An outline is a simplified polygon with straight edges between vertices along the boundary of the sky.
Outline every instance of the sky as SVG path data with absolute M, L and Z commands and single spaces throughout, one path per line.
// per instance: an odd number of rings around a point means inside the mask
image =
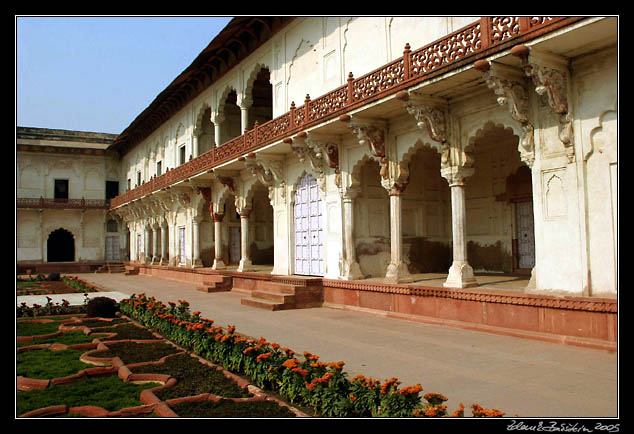
M 204 16 L 15 16 L 15 109 L 17 126 L 59 129 L 119 134 L 191 63 L 232 18 L 230 17 Z

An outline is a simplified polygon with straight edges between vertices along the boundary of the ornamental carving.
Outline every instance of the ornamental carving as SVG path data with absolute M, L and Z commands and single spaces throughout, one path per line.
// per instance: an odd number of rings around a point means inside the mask
M 253 154 L 251 154 L 239 160 L 243 161 L 247 169 L 265 185 L 269 188 L 269 200 L 273 199 L 274 188 L 277 184 L 280 188 L 281 196 L 285 198 L 285 184 L 281 162 L 276 160 L 269 160 L 262 158 L 258 158 Z
M 521 71 L 517 71 L 513 68 L 495 63 L 490 63 L 486 61 L 476 62 L 475 68 L 483 72 L 483 77 L 488 87 L 493 90 L 497 98 L 497 102 L 502 106 L 506 105 L 508 107 L 511 117 L 516 121 L 521 124 L 523 131 L 518 147 L 522 160 L 531 168 L 534 161 L 534 128 L 532 124 L 529 120 L 529 101 L 528 92 Z
M 513 46 L 511 53 L 520 58 L 522 68 L 527 76 L 532 80 L 536 91 L 540 95 L 546 95 L 552 111 L 559 116 L 559 138 L 564 146 L 569 162 L 573 162 L 574 156 L 572 122 L 572 115 L 569 111 L 567 81 L 567 59 L 547 53 L 534 52 L 524 45 Z
M 441 163 L 441 167 L 446 167 L 449 163 L 449 145 L 447 142 L 447 123 L 445 114 L 446 108 L 446 102 L 420 95 L 403 92 L 397 97 L 404 101 L 404 105 L 407 111 L 416 119 L 418 128 L 426 129 L 431 139 L 439 143 L 440 145 Z

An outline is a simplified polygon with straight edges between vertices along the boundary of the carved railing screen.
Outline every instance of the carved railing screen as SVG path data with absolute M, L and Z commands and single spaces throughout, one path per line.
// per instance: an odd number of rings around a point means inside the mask
M 526 39 L 577 21 L 583 17 L 485 17 L 413 52 L 406 46 L 403 57 L 356 79 L 350 74 L 347 84 L 313 100 L 307 95 L 303 106 L 296 107 L 292 103 L 290 111 L 261 125 L 256 124 L 252 130 L 221 145 L 160 176 L 154 178 L 140 186 L 112 199 L 110 207 L 114 208 L 181 181 L 285 138 L 292 134 L 351 110 L 373 100 L 384 97 L 422 81 L 440 70 L 455 66 L 458 62 L 469 60 L 474 56 L 489 54 L 506 47 L 508 42 L 520 37 Z
M 63 199 L 41 198 L 16 198 L 16 208 L 37 209 L 109 209 L 109 200 L 91 199 Z

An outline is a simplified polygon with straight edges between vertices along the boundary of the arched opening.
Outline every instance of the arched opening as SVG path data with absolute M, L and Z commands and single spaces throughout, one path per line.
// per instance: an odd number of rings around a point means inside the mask
M 270 73 L 267 67 L 262 67 L 255 78 L 251 91 L 252 103 L 249 114 L 249 122 L 246 128 L 251 129 L 256 121 L 260 124 L 262 124 L 272 119 L 273 111 L 273 94 L 272 85 L 270 82 Z
M 474 175 L 467 179 L 465 188 L 466 200 L 467 254 L 469 263 L 476 274 L 530 272 L 534 265 L 534 237 L 531 171 L 521 160 L 517 147 L 519 138 L 512 130 L 501 125 L 488 123 L 478 133 L 471 143 L 469 150 L 474 162 Z M 521 249 L 522 254 L 521 261 L 519 255 Z
M 211 108 L 207 107 L 203 113 L 199 128 L 200 128 L 198 139 L 198 151 L 199 155 L 200 155 L 212 149 L 214 142 L 214 127 L 211 121 Z
M 74 237 L 72 233 L 62 228 L 60 228 L 50 233 L 47 242 L 47 262 L 73 262 L 75 258 L 75 246 Z
M 356 168 L 359 192 L 354 202 L 354 238 L 356 258 L 362 273 L 366 277 L 384 277 L 391 259 L 390 216 L 390 204 L 387 190 L 381 184 L 380 167 L 377 161 L 373 159 L 368 159 Z
M 249 217 L 251 221 L 250 227 L 253 231 L 250 235 L 250 257 L 253 265 L 274 265 L 274 245 L 273 222 L 273 208 L 268 197 L 268 188 L 259 182 L 253 187 L 252 199 L 253 203 L 251 213 Z
M 407 160 L 409 167 L 409 183 L 402 196 L 402 231 L 404 255 L 404 259 L 408 265 L 408 269 L 411 274 L 430 273 L 446 273 L 452 262 L 451 239 L 451 200 L 449 187 L 446 181 L 441 175 L 441 156 L 436 149 L 429 146 L 418 146 Z
M 221 128 L 221 137 L 220 139 L 221 143 L 216 145 L 221 145 L 234 138 L 242 135 L 243 133 L 241 126 L 241 112 L 240 108 L 237 104 L 237 92 L 232 88 L 228 93 L 224 101 L 223 109 L 224 119 Z

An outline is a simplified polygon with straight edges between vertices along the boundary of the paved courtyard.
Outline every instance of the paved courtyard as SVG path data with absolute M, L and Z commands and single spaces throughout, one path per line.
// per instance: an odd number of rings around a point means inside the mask
M 214 320 L 220 326 L 235 325 L 238 332 L 257 338 L 261 336 L 299 352 L 308 351 L 319 356 L 324 362 L 345 361 L 344 369 L 351 377 L 361 374 L 382 380 L 397 376 L 404 386 L 421 383 L 424 392 L 440 392 L 450 399 L 447 403 L 450 412 L 456 409 L 461 401 L 467 408 L 466 415 L 471 416 L 469 407 L 474 401 L 487 408 L 496 408 L 505 412 L 507 417 L 549 417 L 600 418 L 618 416 L 618 355 L 613 352 L 537 341 L 413 322 L 363 313 L 324 308 L 317 308 L 271 312 L 243 306 L 240 301 L 244 294 L 237 292 L 205 293 L 197 291 L 194 284 L 141 275 L 127 276 L 120 274 L 91 274 L 77 276 L 104 289 L 113 298 L 120 299 L 134 293 L 144 293 L 165 302 L 183 299 L 189 302 L 192 311 L 201 311 L 201 315 Z

